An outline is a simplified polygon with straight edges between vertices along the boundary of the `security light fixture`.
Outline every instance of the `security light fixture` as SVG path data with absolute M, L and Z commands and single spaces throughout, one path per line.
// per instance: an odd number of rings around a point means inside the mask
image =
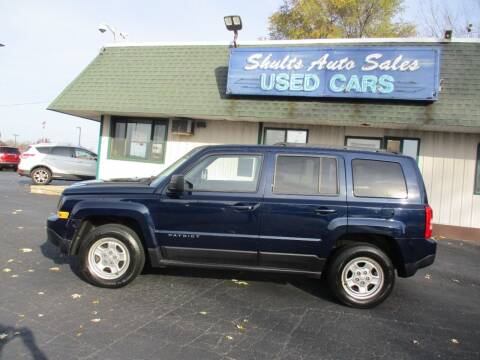
M 452 37 L 453 30 L 449 29 L 447 29 L 444 34 L 444 39 L 448 41 L 449 41 L 453 38 Z
M 128 35 L 127 33 L 119 32 L 113 27 L 108 24 L 104 23 L 103 23 L 98 26 L 98 30 L 102 33 L 106 33 L 104 32 L 109 31 L 112 33 L 114 40 L 115 43 L 116 41 L 118 36 L 125 40 L 127 39 Z
M 242 29 L 242 21 L 240 16 L 236 15 L 231 15 L 229 16 L 225 16 L 224 18 L 224 22 L 226 27 L 228 31 L 233 31 L 234 33 L 234 37 L 233 44 L 234 42 L 234 47 L 238 47 L 236 42 L 238 35 L 238 31 Z

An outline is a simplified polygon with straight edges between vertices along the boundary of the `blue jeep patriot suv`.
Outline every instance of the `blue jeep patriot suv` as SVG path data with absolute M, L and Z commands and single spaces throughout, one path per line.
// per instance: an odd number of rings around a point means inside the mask
M 278 146 L 220 145 L 195 148 L 155 177 L 136 181 L 85 182 L 66 188 L 59 201 L 57 214 L 48 219 L 48 239 L 69 255 L 78 255 L 82 273 L 86 280 L 98 286 L 116 288 L 128 284 L 141 272 L 146 262 L 153 267 L 180 266 L 251 270 L 296 274 L 318 277 L 324 276 L 335 296 L 349 306 L 364 308 L 378 305 L 392 292 L 396 272 L 401 277 L 413 276 L 418 269 L 433 264 L 437 243 L 430 238 L 432 214 L 421 175 L 414 158 L 382 152 L 285 145 Z

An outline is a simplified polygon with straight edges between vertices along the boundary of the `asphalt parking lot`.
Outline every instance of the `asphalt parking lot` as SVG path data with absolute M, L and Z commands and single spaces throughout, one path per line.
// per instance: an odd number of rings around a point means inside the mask
M 419 271 L 414 278 L 399 279 L 390 298 L 378 307 L 370 310 L 354 310 L 336 303 L 331 297 L 325 285 L 313 279 L 261 274 L 185 269 L 152 270 L 144 274 L 128 287 L 116 290 L 99 289 L 86 284 L 71 270 L 75 268 L 75 259 L 60 256 L 54 247 L 46 243 L 45 218 L 56 210 L 57 197 L 30 194 L 28 181 L 11 172 L 2 171 L 0 178 L 0 359 L 7 359 L 256 359 L 454 359 L 480 359 L 480 243 L 440 240 L 437 261 L 432 267 Z

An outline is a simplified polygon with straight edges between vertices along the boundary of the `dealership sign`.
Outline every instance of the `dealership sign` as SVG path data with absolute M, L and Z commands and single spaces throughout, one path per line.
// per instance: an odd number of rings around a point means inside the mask
M 227 86 L 227 94 L 242 95 L 321 97 L 420 100 L 428 101 L 437 100 L 439 88 L 440 49 L 436 47 L 338 47 L 334 48 L 318 47 L 294 47 L 290 48 L 231 48 Z

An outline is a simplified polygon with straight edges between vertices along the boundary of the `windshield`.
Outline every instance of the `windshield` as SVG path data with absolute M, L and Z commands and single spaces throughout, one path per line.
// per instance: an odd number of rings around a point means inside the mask
M 189 152 L 166 168 L 160 173 L 157 176 L 153 177 L 152 181 L 150 183 L 155 186 L 157 186 L 160 181 L 174 173 L 176 169 L 182 165 L 189 159 L 205 147 L 197 147 Z

